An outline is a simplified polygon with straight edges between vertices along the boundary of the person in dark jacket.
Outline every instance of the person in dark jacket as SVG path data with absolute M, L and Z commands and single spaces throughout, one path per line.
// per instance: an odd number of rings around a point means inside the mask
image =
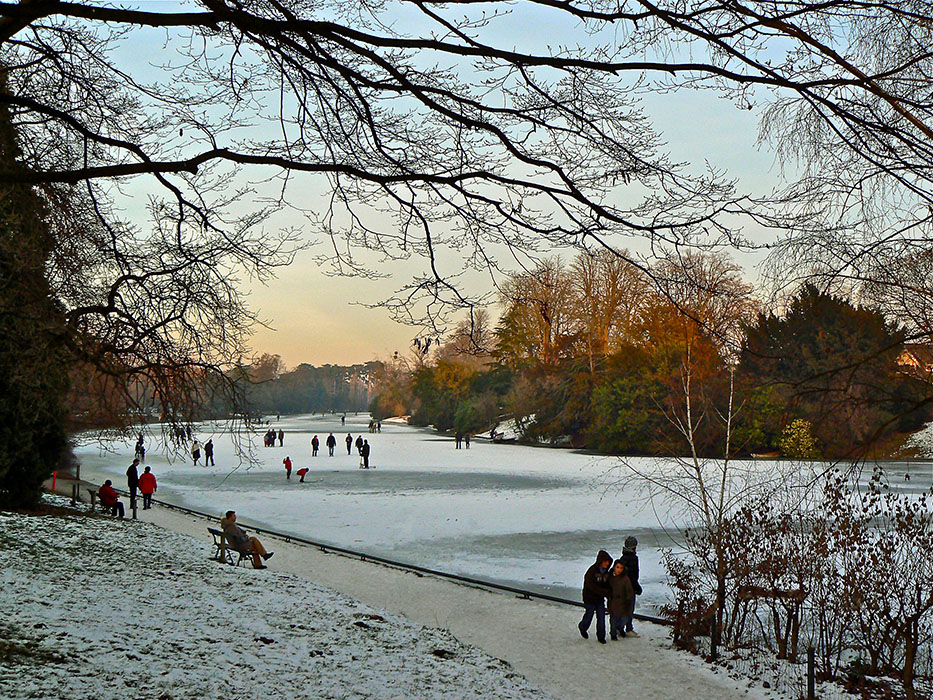
M 345 439 L 348 457 L 351 453 L 351 451 L 353 444 L 352 434 L 348 433 Z
M 112 484 L 111 480 L 106 480 L 104 484 L 99 488 L 98 493 L 102 506 L 109 509 L 112 515 L 117 515 L 122 519 L 125 514 L 124 506 L 118 497 L 116 491 L 112 488 Z
M 609 579 L 609 586 L 611 593 L 608 602 L 608 606 L 610 626 L 610 636 L 614 641 L 619 637 L 626 637 L 626 627 L 629 625 L 634 603 L 634 594 L 631 582 L 625 571 L 623 560 L 617 559 L 613 566 L 612 573 Z
M 362 449 L 364 440 L 363 439 L 361 435 L 359 435 L 355 441 L 355 445 L 357 449 L 361 457 L 362 455 Z
M 312 456 L 317 456 L 319 448 L 320 443 L 319 439 L 316 434 L 311 440 L 312 452 Z
M 126 471 L 128 490 L 130 494 L 131 502 L 135 501 L 139 481 L 138 466 L 140 462 L 138 458 L 134 458 L 131 464 Z
M 214 459 L 214 447 L 212 441 L 212 439 L 208 439 L 204 446 L 205 465 L 215 466 Z
M 596 627 L 598 642 L 606 644 L 605 631 L 605 599 L 611 595 L 611 590 L 609 586 L 610 567 L 613 561 L 611 556 L 605 550 L 600 550 L 597 555 L 595 563 L 588 568 L 584 577 L 582 592 L 582 599 L 585 610 L 583 617 L 578 626 L 581 635 L 584 639 L 588 639 L 588 630 L 594 616 L 596 616 Z
M 363 463 L 362 468 L 366 469 L 370 469 L 369 462 L 370 450 L 370 446 L 368 440 L 364 440 L 363 446 L 362 446 L 360 451 Z
M 632 585 L 634 596 L 642 595 L 642 589 L 639 583 L 639 561 L 636 551 L 638 543 L 637 539 L 633 536 L 628 536 L 624 542 L 623 550 L 620 559 L 625 567 L 625 571 Z M 633 597 L 632 611 L 628 618 L 625 630 L 628 636 L 639 636 L 634 632 L 633 625 L 633 618 L 635 603 L 635 597 Z
M 332 432 L 330 433 L 325 442 L 329 452 L 329 456 L 334 456 L 334 450 L 336 446 L 336 439 Z
M 281 428 L 278 431 L 278 436 L 279 446 L 282 447 L 284 442 L 284 432 Z

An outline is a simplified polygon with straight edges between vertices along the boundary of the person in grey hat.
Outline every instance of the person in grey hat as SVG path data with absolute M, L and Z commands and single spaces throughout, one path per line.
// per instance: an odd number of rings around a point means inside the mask
M 629 536 L 625 539 L 620 561 L 624 564 L 625 571 L 631 582 L 634 593 L 631 610 L 632 612 L 628 617 L 625 631 L 627 635 L 636 637 L 639 635 L 633 631 L 633 615 L 636 601 L 638 596 L 642 594 L 642 589 L 638 582 L 639 572 L 638 556 L 636 552 L 638 541 L 634 536 Z

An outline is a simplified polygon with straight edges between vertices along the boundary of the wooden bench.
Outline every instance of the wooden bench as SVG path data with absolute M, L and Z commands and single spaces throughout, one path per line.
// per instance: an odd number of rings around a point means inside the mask
M 227 546 L 224 531 L 209 527 L 207 529 L 213 538 L 214 553 L 211 558 L 220 562 L 225 562 L 231 565 L 238 566 L 241 562 L 246 561 L 252 564 L 252 555 L 249 551 L 242 552 Z M 238 558 L 234 560 L 234 553 L 238 554 Z

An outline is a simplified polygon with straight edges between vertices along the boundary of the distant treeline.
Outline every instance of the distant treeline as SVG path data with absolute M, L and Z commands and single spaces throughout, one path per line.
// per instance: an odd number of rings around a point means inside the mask
M 250 367 L 251 383 L 247 391 L 248 404 L 252 410 L 262 414 L 308 413 L 319 412 L 350 412 L 367 411 L 371 397 L 371 386 L 376 377 L 382 373 L 382 363 L 376 361 L 348 366 L 325 365 L 321 367 L 302 364 L 291 370 L 283 371 L 278 356 L 265 355 Z
M 495 327 L 482 311 L 460 325 L 450 339 L 433 345 L 419 342 L 411 357 L 387 364 L 370 409 L 376 417 L 410 413 L 412 424 L 431 425 L 442 431 L 483 432 L 509 421 L 525 441 L 564 444 L 615 454 L 724 456 L 779 451 L 790 457 L 860 456 L 883 439 L 919 428 L 929 417 L 930 384 L 923 368 L 903 364 L 906 332 L 876 307 L 851 303 L 848 298 L 805 285 L 778 310 L 764 310 L 731 262 L 721 257 L 697 255 L 643 275 L 610 256 L 580 257 L 568 266 L 555 259 L 502 285 L 501 314 Z

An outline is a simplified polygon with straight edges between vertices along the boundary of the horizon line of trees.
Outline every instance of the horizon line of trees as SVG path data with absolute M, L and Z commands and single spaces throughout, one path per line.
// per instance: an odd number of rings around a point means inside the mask
M 481 310 L 462 322 L 445 342 L 415 347 L 411 357 L 387 362 L 370 409 L 376 418 L 410 413 L 412 424 L 433 425 L 438 431 L 483 432 L 512 419 L 524 441 L 559 443 L 615 454 L 685 454 L 692 449 L 704 456 L 721 456 L 727 443 L 731 456 L 779 451 L 793 457 L 858 457 L 889 436 L 918 429 L 930 416 L 930 384 L 917 372 L 907 372 L 898 360 L 909 337 L 889 299 L 871 298 L 870 290 L 828 291 L 804 283 L 780 310 L 765 309 L 735 263 L 725 255 L 693 252 L 663 260 L 649 271 L 640 271 L 621 257 L 602 250 L 596 254 L 581 253 L 568 263 L 557 257 L 542 261 L 536 269 L 512 276 L 500 287 L 498 322 Z M 722 417 L 734 414 L 731 425 Z
M 249 376 L 246 393 L 246 401 L 250 409 L 261 414 L 285 414 L 327 412 L 358 412 L 368 410 L 374 377 L 381 374 L 383 363 L 375 360 L 347 366 L 327 364 L 319 367 L 303 362 L 293 369 L 286 369 L 278 355 L 265 353 L 254 361 L 247 369 Z

